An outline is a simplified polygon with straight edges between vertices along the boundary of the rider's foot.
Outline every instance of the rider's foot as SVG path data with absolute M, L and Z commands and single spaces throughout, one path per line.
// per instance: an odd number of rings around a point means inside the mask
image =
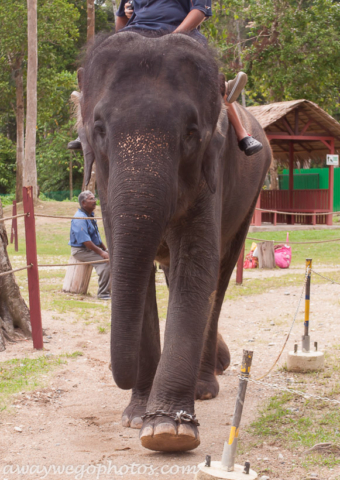
M 262 143 L 260 142 L 251 136 L 249 135 L 240 141 L 239 142 L 239 146 L 240 150 L 244 152 L 247 156 L 251 156 L 259 152 L 263 147 Z
M 82 145 L 80 141 L 79 136 L 76 140 L 69 142 L 67 148 L 73 150 L 82 150 Z
M 234 79 L 224 83 L 226 83 L 226 90 L 225 97 L 224 97 L 227 103 L 232 103 L 237 100 L 237 99 L 241 93 L 247 82 L 247 76 L 244 72 L 240 71 Z

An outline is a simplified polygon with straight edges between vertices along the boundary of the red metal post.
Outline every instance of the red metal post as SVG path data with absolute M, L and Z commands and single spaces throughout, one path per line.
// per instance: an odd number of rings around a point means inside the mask
M 39 278 L 38 269 L 35 224 L 34 210 L 33 193 L 33 187 L 23 187 L 23 201 L 24 213 L 29 213 L 25 218 L 26 253 L 27 265 L 32 264 L 32 267 L 27 270 L 28 276 L 29 301 L 30 309 L 30 316 L 32 331 L 33 345 L 35 349 L 43 349 L 43 338 L 41 314 L 40 299 Z
M 257 226 L 261 226 L 262 222 L 262 212 L 257 209 L 260 209 L 261 199 L 262 189 L 261 191 L 257 200 L 257 201 L 254 214 L 254 225 Z
M 242 284 L 243 282 L 243 270 L 244 258 L 245 248 L 245 244 L 243 244 L 240 255 L 237 262 L 236 280 L 236 284 Z
M 328 208 L 329 212 L 333 212 L 334 192 L 334 166 L 329 166 L 329 189 L 328 204 Z M 333 223 L 333 215 L 331 214 L 326 216 L 326 224 L 328 225 L 332 225 Z M 330 154 L 334 154 L 334 137 L 331 141 L 331 143 Z
M 15 250 L 17 253 L 18 251 L 18 233 L 17 222 L 17 218 L 13 218 L 15 219 L 12 219 L 11 233 L 10 242 L 12 244 L 14 238 Z M 12 216 L 16 216 L 17 214 L 17 205 L 15 200 L 13 201 Z
M 293 199 L 294 191 L 293 193 L 294 187 L 294 145 L 293 141 L 290 141 L 289 144 L 289 208 L 293 208 Z

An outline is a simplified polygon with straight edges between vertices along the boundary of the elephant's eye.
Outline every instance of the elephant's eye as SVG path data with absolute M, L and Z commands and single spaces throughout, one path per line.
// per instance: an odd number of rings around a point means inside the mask
M 186 138 L 189 139 L 198 134 L 199 133 L 198 126 L 196 124 L 192 124 L 188 126 L 186 133 Z
M 97 133 L 101 135 L 105 135 L 105 127 L 102 121 L 95 121 L 94 125 L 94 129 L 95 133 Z

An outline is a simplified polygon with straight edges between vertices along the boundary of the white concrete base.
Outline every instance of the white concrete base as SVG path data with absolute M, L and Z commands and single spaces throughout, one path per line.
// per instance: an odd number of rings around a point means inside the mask
M 195 480 L 255 480 L 257 477 L 257 473 L 250 469 L 249 474 L 245 475 L 243 472 L 244 470 L 244 466 L 238 465 L 234 466 L 235 470 L 232 472 L 228 472 L 224 469 L 223 469 L 220 461 L 212 461 L 210 467 L 206 467 L 204 462 L 198 465 L 199 470 L 195 476 Z
M 320 370 L 324 368 L 324 353 L 319 351 L 313 352 L 305 352 L 299 351 L 295 354 L 294 351 L 290 351 L 287 355 L 287 370 L 290 371 L 302 372 L 309 371 L 315 371 Z

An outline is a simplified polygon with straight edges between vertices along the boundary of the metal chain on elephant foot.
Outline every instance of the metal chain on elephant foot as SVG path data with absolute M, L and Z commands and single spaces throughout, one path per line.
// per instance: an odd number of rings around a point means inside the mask
M 190 414 L 185 411 L 182 410 L 175 413 L 171 413 L 161 410 L 157 410 L 154 412 L 147 412 L 140 418 L 143 420 L 148 418 L 159 417 L 165 416 L 170 418 L 175 421 L 175 422 L 180 424 L 183 423 L 192 423 L 196 426 L 200 426 L 200 424 L 196 418 L 196 414 Z

